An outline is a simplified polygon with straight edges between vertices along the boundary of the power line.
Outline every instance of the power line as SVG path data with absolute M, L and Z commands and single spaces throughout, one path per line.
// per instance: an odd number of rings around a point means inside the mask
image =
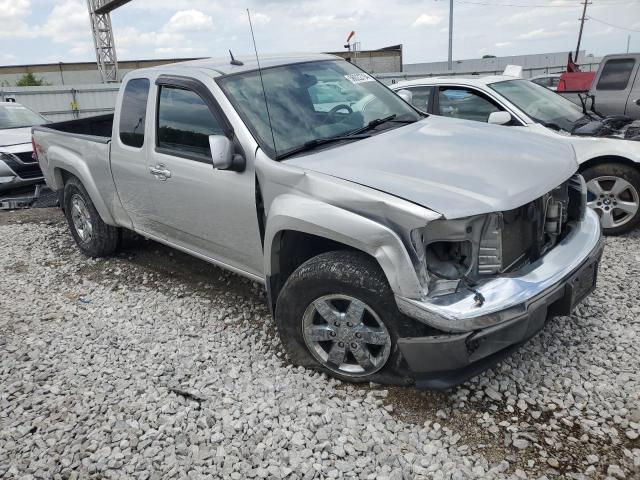
M 477 5 L 486 6 L 505 7 L 528 8 L 574 8 L 581 4 L 565 4 L 561 5 L 557 4 L 517 4 L 495 3 L 481 2 L 477 1 L 461 0 L 455 0 L 457 3 L 462 4 Z M 633 3 L 637 3 L 637 1 L 622 1 L 620 2 L 601 2 L 600 5 L 623 5 Z
M 587 16 L 588 19 L 593 20 L 599 23 L 606 25 L 610 27 L 616 28 L 632 32 L 640 33 L 640 30 L 630 28 L 612 24 L 599 19 L 593 17 L 589 15 L 590 16 Z
M 456 0 L 456 3 L 464 4 L 477 5 L 487 6 L 506 7 L 531 8 L 575 8 L 576 5 L 567 5 L 535 4 L 515 4 L 493 3 L 478 2 L 463 0 Z

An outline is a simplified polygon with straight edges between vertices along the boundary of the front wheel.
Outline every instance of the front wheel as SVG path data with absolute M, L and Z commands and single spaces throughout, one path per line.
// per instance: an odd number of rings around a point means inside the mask
M 307 261 L 290 276 L 277 300 L 275 317 L 281 340 L 292 362 L 296 364 L 322 371 L 342 380 L 353 382 L 370 382 L 393 384 L 409 384 L 401 354 L 397 345 L 398 335 L 404 333 L 412 321 L 400 313 L 396 306 L 393 294 L 382 271 L 374 259 L 360 252 L 348 251 L 335 251 L 322 254 Z
M 588 206 L 599 214 L 601 222 L 605 235 L 619 235 L 630 231 L 640 225 L 640 173 L 637 169 L 630 166 L 616 163 L 604 163 L 588 168 L 582 173 L 587 183 L 588 197 Z

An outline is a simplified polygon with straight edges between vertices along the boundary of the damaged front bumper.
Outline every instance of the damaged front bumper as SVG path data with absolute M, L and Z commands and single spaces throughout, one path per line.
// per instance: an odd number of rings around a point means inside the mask
M 550 317 L 568 315 L 595 287 L 598 266 L 603 250 L 603 241 L 598 215 L 588 209 L 583 220 L 553 249 L 537 261 L 515 273 L 481 281 L 472 290 L 462 289 L 455 293 L 424 300 L 418 300 L 396 296 L 398 307 L 405 314 L 443 332 L 442 335 L 414 338 L 399 338 L 398 345 L 419 388 L 446 389 L 458 384 L 488 368 L 506 356 L 513 349 L 539 332 Z M 485 300 L 481 306 L 475 302 L 476 291 L 480 292 Z

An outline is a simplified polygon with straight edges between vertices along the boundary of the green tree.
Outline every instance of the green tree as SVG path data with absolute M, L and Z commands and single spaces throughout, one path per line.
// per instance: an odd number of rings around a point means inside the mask
M 48 85 L 42 78 L 38 79 L 31 73 L 26 73 L 20 78 L 16 84 L 17 87 L 39 86 Z

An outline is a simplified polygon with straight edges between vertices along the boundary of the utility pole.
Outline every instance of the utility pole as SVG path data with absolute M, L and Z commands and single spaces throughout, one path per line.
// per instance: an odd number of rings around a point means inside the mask
M 630 47 L 631 34 L 628 34 L 627 42 L 627 46 L 626 53 L 629 53 Z
M 578 39 L 577 46 L 574 59 L 574 63 L 578 64 L 578 58 L 581 41 L 582 36 L 583 32 L 584 23 L 586 18 L 586 13 L 587 7 L 590 3 L 589 4 L 588 0 L 584 0 L 583 12 L 582 14 L 580 27 Z
M 452 38 L 453 34 L 453 18 L 454 0 L 450 0 L 449 28 L 449 34 L 448 57 L 448 69 L 450 72 L 453 70 L 452 61 L 452 54 L 453 42 Z

